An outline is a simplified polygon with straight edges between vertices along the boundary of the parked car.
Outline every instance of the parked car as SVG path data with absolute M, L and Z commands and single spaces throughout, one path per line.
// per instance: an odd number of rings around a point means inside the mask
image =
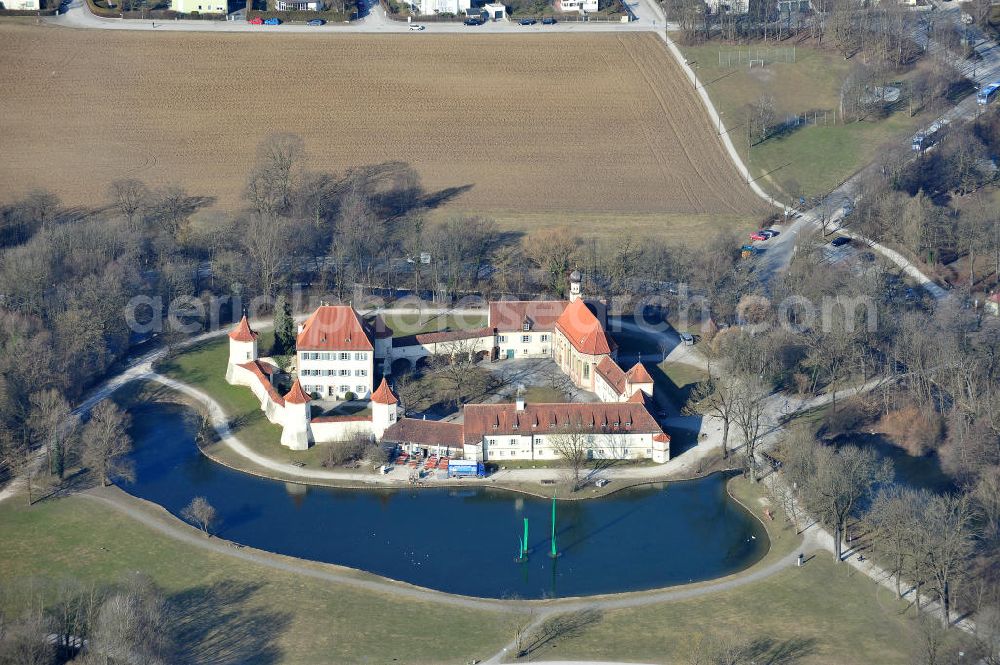
M 323 19 L 312 19 L 307 22 L 308 27 L 309 26 L 321 26 L 325 24 L 327 22 Z
M 274 26 L 281 24 L 281 20 L 275 17 L 272 17 L 264 20 L 264 25 Z
M 480 18 L 471 17 L 464 20 L 464 24 L 468 26 L 479 26 L 484 24 L 486 22 Z
M 604 478 L 600 478 L 602 479 L 598 479 L 595 483 L 596 487 L 601 488 L 609 484 L 611 480 Z
M 261 25 L 265 22 L 264 21 L 261 17 L 255 17 L 249 20 L 249 24 L 254 25 Z
M 751 240 L 756 241 L 764 241 L 770 237 L 766 235 L 761 231 L 757 231 L 749 235 Z
M 830 244 L 835 247 L 840 247 L 848 244 L 852 241 L 850 238 L 843 236 L 839 236 L 833 239 Z
M 778 231 L 771 229 L 763 229 L 758 232 L 764 235 L 768 240 L 780 234 Z
M 692 346 L 695 343 L 694 338 L 690 333 L 684 332 L 680 332 L 679 336 L 684 345 Z
M 422 31 L 426 28 L 425 27 L 424 25 L 416 24 L 410 24 L 409 26 L 409 30 L 412 31 Z
M 542 21 L 543 26 L 544 25 L 552 25 L 556 24 L 557 20 L 553 17 L 545 17 Z
M 520 20 L 519 24 L 523 26 L 528 26 L 533 25 L 537 23 L 536 19 L 530 18 L 525 18 Z

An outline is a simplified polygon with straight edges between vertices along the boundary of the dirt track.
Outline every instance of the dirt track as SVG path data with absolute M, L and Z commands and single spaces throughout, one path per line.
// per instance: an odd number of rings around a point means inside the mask
M 72 204 L 102 201 L 109 180 L 130 175 L 154 184 L 180 183 L 194 194 L 215 196 L 228 208 L 237 201 L 258 140 L 275 130 L 301 133 L 309 151 L 309 168 L 333 170 L 390 160 L 408 161 L 418 169 L 428 189 L 471 186 L 452 206 L 466 210 L 535 212 L 580 211 L 743 214 L 761 209 L 721 150 L 715 132 L 687 80 L 654 34 L 510 36 L 360 35 L 279 35 L 144 33 L 76 30 L 0 22 L 0 200 L 10 199 L 32 187 L 47 186 Z

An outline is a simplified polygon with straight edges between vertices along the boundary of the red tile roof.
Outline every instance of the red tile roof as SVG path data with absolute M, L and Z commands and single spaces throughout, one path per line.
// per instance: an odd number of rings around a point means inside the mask
M 434 332 L 399 337 L 393 338 L 393 347 L 398 348 L 417 345 L 431 345 L 437 343 L 442 343 L 487 337 L 492 337 L 493 334 L 492 329 L 487 328 Z
M 284 400 L 272 384 L 269 378 L 278 372 L 278 368 L 265 362 L 254 360 L 237 366 L 249 370 L 261 382 L 273 402 L 280 406 L 284 406 Z
M 305 404 L 311 401 L 310 396 L 306 393 L 297 378 L 288 393 L 284 396 L 284 400 L 286 403 L 297 404 Z
M 526 320 L 532 331 L 551 331 L 556 321 L 570 304 L 566 301 L 494 301 L 490 303 L 489 318 L 489 326 L 501 332 L 509 332 L 522 331 Z
M 615 403 L 526 404 L 523 411 L 517 412 L 515 404 L 471 404 L 464 407 L 464 441 L 468 444 L 479 444 L 484 435 L 529 435 L 533 433 L 553 433 L 567 427 L 579 427 L 594 432 L 649 433 L 658 434 L 663 431 L 642 403 Z
M 459 448 L 463 446 L 463 425 L 458 423 L 422 420 L 409 418 L 402 418 L 385 430 L 382 440 L 397 443 L 409 443 L 453 446 Z
M 310 350 L 343 351 L 374 351 L 371 339 L 372 332 L 369 326 L 364 324 L 353 307 L 342 305 L 335 306 L 322 305 L 305 321 L 296 341 L 297 351 Z
M 662 433 L 653 436 L 653 440 L 659 442 L 668 443 L 671 441 L 671 437 L 668 434 Z
M 244 342 L 251 342 L 257 339 L 258 333 L 251 329 L 246 315 L 244 315 L 236 326 L 229 334 L 229 338 L 235 341 Z
M 634 384 L 640 384 L 653 383 L 653 380 L 642 363 L 637 362 L 626 374 L 628 381 Z
M 379 386 L 371 396 L 371 401 L 382 404 L 390 405 L 397 404 L 398 400 L 396 396 L 389 387 L 384 376 Z
M 565 310 L 555 323 L 555 327 L 566 337 L 578 352 L 589 355 L 596 355 L 609 354 L 615 348 L 614 343 L 606 333 L 598 319 L 581 298 L 567 305 Z
M 323 423 L 346 422 L 370 422 L 372 419 L 370 414 L 368 415 L 350 415 L 328 416 L 322 416 L 311 418 L 311 423 Z
M 627 380 L 625 372 L 621 369 L 617 363 L 606 355 L 596 367 L 596 373 L 600 376 L 620 395 L 625 392 Z

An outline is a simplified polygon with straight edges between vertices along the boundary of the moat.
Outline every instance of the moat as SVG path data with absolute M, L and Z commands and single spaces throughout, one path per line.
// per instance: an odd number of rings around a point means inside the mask
M 201 455 L 194 441 L 198 422 L 191 410 L 174 405 L 152 404 L 133 410 L 136 481 L 123 487 L 134 495 L 161 505 L 176 516 L 194 496 L 204 496 L 219 512 L 218 536 L 267 551 L 355 568 L 435 590 L 472 596 L 535 598 L 577 596 L 644 590 L 716 578 L 742 570 L 762 558 L 770 545 L 764 527 L 726 494 L 723 474 L 691 481 L 664 483 L 619 491 L 607 497 L 586 501 L 560 501 L 557 505 L 556 540 L 560 557 L 549 559 L 551 501 L 490 488 L 353 490 L 310 487 L 259 478 L 226 468 Z M 526 563 L 515 563 L 524 517 L 529 518 L 531 552 Z

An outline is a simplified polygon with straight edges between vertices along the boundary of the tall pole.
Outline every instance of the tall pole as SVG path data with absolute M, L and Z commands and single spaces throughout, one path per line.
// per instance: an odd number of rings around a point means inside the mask
M 551 528 L 551 549 L 550 556 L 555 559 L 558 555 L 558 552 L 556 540 L 556 498 L 554 494 L 552 501 Z
M 522 557 L 526 556 L 528 552 L 529 525 L 528 519 L 526 516 L 524 519 L 524 531 L 523 540 Z

